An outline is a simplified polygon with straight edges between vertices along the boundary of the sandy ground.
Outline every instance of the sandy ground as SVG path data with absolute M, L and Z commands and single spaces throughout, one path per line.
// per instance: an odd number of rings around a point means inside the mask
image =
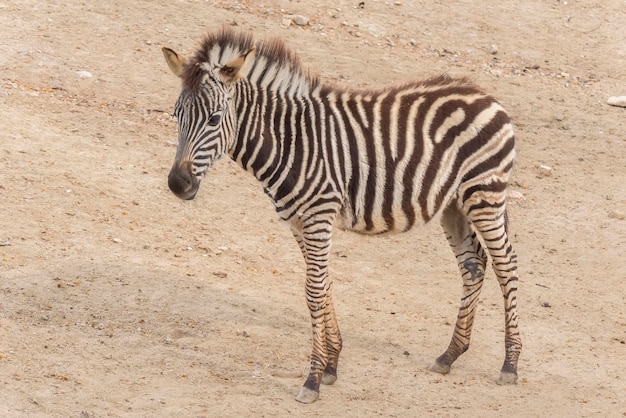
M 0 416 L 22 417 L 193 416 L 482 416 L 626 416 L 626 185 L 626 109 L 606 105 L 608 96 L 626 95 L 626 3 L 622 1 L 364 1 L 300 1 L 153 1 L 3 0 L 0 9 Z M 331 272 L 335 282 L 335 301 L 345 344 L 336 385 L 322 388 L 320 401 L 301 406 L 294 399 L 308 369 L 310 326 L 303 293 L 304 266 L 297 246 L 254 180 L 228 160 L 212 169 L 195 201 L 181 202 L 168 191 L 166 177 L 175 154 L 176 122 L 169 114 L 179 91 L 179 81 L 170 74 L 159 49 L 163 45 L 191 54 L 204 33 L 225 23 L 254 31 L 257 37 L 282 36 L 311 70 L 340 85 L 365 87 L 444 73 L 470 77 L 500 99 L 509 110 L 517 129 L 519 159 L 513 177 L 514 200 L 510 202 L 511 229 L 521 268 L 519 307 L 524 347 L 519 367 L 519 385 L 502 387 L 495 384 L 503 356 L 503 300 L 491 270 L 488 274 L 471 347 L 446 377 L 428 372 L 427 368 L 449 343 L 461 286 L 454 259 L 437 224 L 396 236 L 373 238 L 338 232 L 335 237 Z M 310 17 L 308 27 L 282 25 L 284 13 Z

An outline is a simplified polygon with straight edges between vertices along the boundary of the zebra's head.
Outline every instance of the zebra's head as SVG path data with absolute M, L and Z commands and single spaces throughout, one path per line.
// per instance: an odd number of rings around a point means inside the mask
M 245 76 L 244 63 L 252 61 L 254 47 L 224 64 L 212 64 L 208 62 L 200 62 L 196 59 L 189 61 L 169 48 L 164 47 L 162 51 L 169 67 L 174 74 L 183 79 L 183 88 L 175 106 L 174 112 L 178 122 L 178 142 L 175 160 L 168 177 L 168 184 L 171 191 L 181 199 L 190 200 L 194 198 L 207 169 L 226 154 L 234 143 L 237 132 L 235 109 L 233 101 L 233 84 Z

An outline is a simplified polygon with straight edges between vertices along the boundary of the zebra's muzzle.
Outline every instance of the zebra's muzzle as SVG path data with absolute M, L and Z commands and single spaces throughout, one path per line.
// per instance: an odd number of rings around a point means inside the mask
M 179 198 L 185 200 L 190 200 L 194 198 L 199 188 L 200 181 L 192 174 L 190 161 L 186 161 L 179 164 L 175 162 L 168 176 L 168 185 L 171 191 Z

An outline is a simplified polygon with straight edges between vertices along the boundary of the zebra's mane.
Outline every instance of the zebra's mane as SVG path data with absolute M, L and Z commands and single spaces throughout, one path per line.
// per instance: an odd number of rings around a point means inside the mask
M 311 88 L 319 84 L 319 79 L 303 69 L 299 56 L 288 48 L 281 39 L 274 38 L 261 41 L 256 44 L 254 63 L 249 71 L 249 80 L 253 83 L 260 83 L 269 88 L 280 90 L 297 90 L 301 87 Z M 227 27 L 205 36 L 200 47 L 186 65 L 183 75 L 183 82 L 185 87 L 196 90 L 202 82 L 205 72 L 204 68 L 220 68 L 230 61 L 248 52 L 255 44 L 251 34 L 241 31 L 236 31 Z
M 320 79 L 303 68 L 299 56 L 287 47 L 283 40 L 276 38 L 269 38 L 256 43 L 254 63 L 248 72 L 248 78 L 251 83 L 255 83 L 265 89 L 296 95 L 315 88 L 321 85 Z M 200 47 L 186 64 L 183 74 L 183 85 L 193 91 L 197 90 L 204 79 L 207 67 L 211 69 L 220 68 L 230 61 L 248 52 L 255 45 L 251 32 L 238 31 L 225 26 L 218 31 L 207 34 L 201 43 Z M 355 89 L 338 86 L 333 83 L 324 83 L 322 87 L 339 92 L 350 92 L 368 95 L 377 95 L 387 91 L 398 91 L 406 89 L 416 89 L 426 91 L 443 87 L 450 87 L 461 88 L 465 91 L 479 91 L 472 81 L 466 78 L 454 78 L 442 73 L 442 75 L 420 80 L 409 80 L 402 83 L 375 88 Z

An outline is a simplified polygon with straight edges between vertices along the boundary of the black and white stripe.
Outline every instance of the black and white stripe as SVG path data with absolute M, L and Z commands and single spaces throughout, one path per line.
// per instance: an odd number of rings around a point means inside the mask
M 170 50 L 168 64 L 183 80 L 183 89 L 175 110 L 179 121 L 179 148 L 170 176 L 170 189 L 182 198 L 193 198 L 207 168 L 226 153 L 261 182 L 265 191 L 272 200 L 280 217 L 289 224 L 307 264 L 306 293 L 313 326 L 313 348 L 310 374 L 296 399 L 308 403 L 317 399 L 320 384 L 335 382 L 341 339 L 333 308 L 328 268 L 332 231 L 335 223 L 354 231 L 371 234 L 403 231 L 439 218 L 461 270 L 464 291 L 455 329 L 448 349 L 437 360 L 431 370 L 448 374 L 451 364 L 468 348 L 474 315 L 489 254 L 504 296 L 506 329 L 505 358 L 500 380 L 504 383 L 516 382 L 521 342 L 517 326 L 516 294 L 517 286 L 517 260 L 507 236 L 506 190 L 515 155 L 513 130 L 506 112 L 498 102 L 465 80 L 443 76 L 375 90 L 348 90 L 325 84 L 303 70 L 297 57 L 278 40 L 264 41 L 254 47 L 251 36 L 226 29 L 208 36 L 193 58 L 186 61 Z

